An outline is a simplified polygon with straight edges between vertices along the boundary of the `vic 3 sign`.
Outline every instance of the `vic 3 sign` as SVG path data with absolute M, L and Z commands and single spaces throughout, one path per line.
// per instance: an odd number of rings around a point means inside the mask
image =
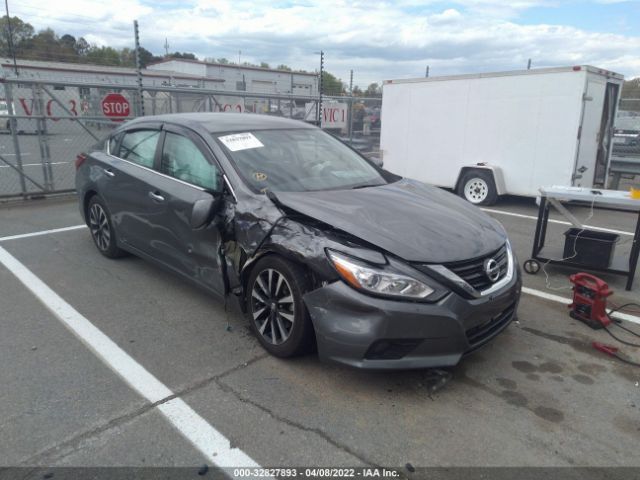
M 115 120 L 120 120 L 129 116 L 130 112 L 130 105 L 128 100 L 123 95 L 116 93 L 112 93 L 105 96 L 101 101 L 102 111 L 104 115 Z

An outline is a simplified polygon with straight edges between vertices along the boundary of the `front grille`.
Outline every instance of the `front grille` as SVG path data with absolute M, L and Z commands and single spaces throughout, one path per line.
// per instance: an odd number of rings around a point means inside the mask
M 505 327 L 512 320 L 515 310 L 515 304 L 513 304 L 502 312 L 483 324 L 470 328 L 465 332 L 470 348 L 467 352 L 468 353 L 480 347 Z
M 470 260 L 446 263 L 443 265 L 478 291 L 482 291 L 490 287 L 496 282 L 502 279 L 506 275 L 508 268 L 508 262 L 507 247 L 506 244 L 499 249 L 488 255 Z M 492 258 L 498 263 L 500 270 L 499 276 L 493 283 L 487 276 L 484 269 L 484 261 Z

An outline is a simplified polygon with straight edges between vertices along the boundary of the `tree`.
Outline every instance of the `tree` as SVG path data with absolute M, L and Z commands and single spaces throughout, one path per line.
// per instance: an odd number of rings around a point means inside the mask
M 153 55 L 153 53 L 143 47 L 140 47 L 140 59 L 141 67 L 144 68 L 149 64 L 163 60 L 163 57 Z
M 92 63 L 100 65 L 108 65 L 117 66 L 121 65 L 121 58 L 120 53 L 112 47 L 103 46 L 99 47 L 95 45 L 91 47 L 86 56 L 87 63 Z
M 85 56 L 88 52 L 90 48 L 90 44 L 82 37 L 78 38 L 75 44 L 75 50 L 77 55 L 83 57 L 81 56 Z
M 188 59 L 197 60 L 197 58 L 194 53 L 181 52 L 183 53 L 178 52 L 174 52 L 174 53 L 168 55 L 169 58 Z
M 291 67 L 288 66 L 284 64 L 281 64 L 276 67 L 278 70 L 289 71 L 289 72 L 292 71 Z
M 323 71 L 323 94 L 330 95 L 341 95 L 345 93 L 345 84 L 339 79 L 332 74 L 326 71 Z
M 37 34 L 24 43 L 26 47 L 21 56 L 31 59 L 49 61 L 74 61 L 75 54 L 70 58 L 66 57 L 64 52 L 60 45 L 60 41 L 53 29 L 48 28 L 38 32 Z
M 363 93 L 361 89 L 357 85 L 353 87 L 352 94 L 355 96 L 362 96 Z
M 270 68 L 270 65 L 269 64 L 265 62 L 261 62 L 260 65 L 261 68 L 266 68 L 266 69 Z
M 11 39 L 17 56 L 21 56 L 24 49 L 27 43 L 34 35 L 34 27 L 28 23 L 24 22 L 18 17 L 14 16 L 9 19 L 5 14 L 0 20 L 0 55 L 5 56 L 10 56 L 11 54 L 8 41 L 9 37 L 9 22 L 11 27 Z
M 640 77 L 639 77 L 624 82 L 621 94 L 621 98 L 636 98 L 636 99 L 640 98 Z
M 369 85 L 365 91 L 364 94 L 365 97 L 377 97 L 382 95 L 382 91 L 380 86 L 379 85 L 379 84 L 374 82 Z

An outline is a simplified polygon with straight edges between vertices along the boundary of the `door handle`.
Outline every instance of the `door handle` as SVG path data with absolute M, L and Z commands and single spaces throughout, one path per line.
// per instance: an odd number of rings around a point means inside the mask
M 115 175 L 115 174 L 111 169 L 105 168 L 103 170 L 106 175 L 110 177 L 114 177 Z
M 160 202 L 162 202 L 166 199 L 163 196 L 157 193 L 150 191 L 148 194 L 148 195 L 152 200 Z

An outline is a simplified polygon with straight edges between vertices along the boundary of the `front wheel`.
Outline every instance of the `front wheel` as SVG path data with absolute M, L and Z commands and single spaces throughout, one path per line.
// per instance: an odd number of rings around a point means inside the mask
M 494 204 L 498 196 L 493 176 L 489 171 L 483 170 L 469 170 L 463 174 L 458 186 L 458 195 L 462 197 L 471 203 L 477 205 L 490 205 Z
M 276 256 L 268 256 L 258 261 L 252 271 L 247 285 L 246 302 L 251 328 L 264 348 L 276 357 L 289 357 L 306 353 L 312 349 L 314 342 L 313 327 L 302 298 L 303 293 L 308 290 L 309 281 L 305 271 L 298 265 Z

